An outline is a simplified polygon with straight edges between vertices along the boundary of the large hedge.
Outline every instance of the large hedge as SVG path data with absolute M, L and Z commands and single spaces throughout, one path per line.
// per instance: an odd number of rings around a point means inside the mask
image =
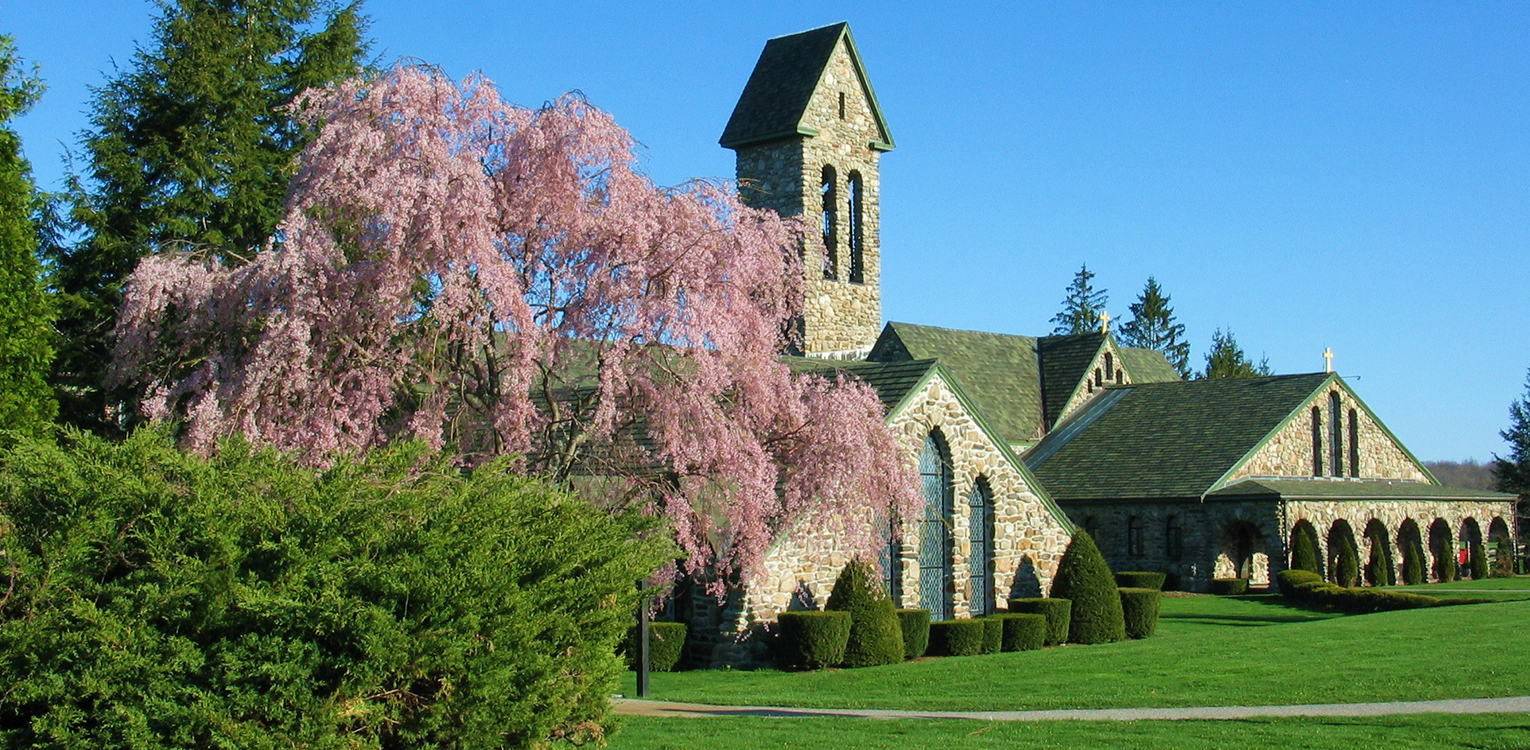
M 782 667 L 789 669 L 822 669 L 843 663 L 851 629 L 852 619 L 848 612 L 808 610 L 807 611 L 783 612 L 778 615 L 779 634 L 777 660 Z
M 930 630 L 931 614 L 929 610 L 923 609 L 899 609 L 897 613 L 904 644 L 904 659 L 911 660 L 924 656 L 928 647 Z
M 1051 597 L 1071 600 L 1071 609 L 1068 641 L 1072 643 L 1091 644 L 1114 642 L 1125 639 L 1124 617 L 1114 578 L 1107 564 L 1089 534 L 1081 530 L 1075 533 L 1060 562 L 1052 585 Z
M 649 622 L 649 669 L 653 672 L 669 672 L 674 670 L 682 658 L 687 635 L 687 626 L 681 622 Z M 640 651 L 638 647 L 640 626 L 633 625 L 628 634 L 624 647 L 629 670 L 637 670 Z
M 1127 638 L 1138 639 L 1147 638 L 1155 633 L 1158 620 L 1162 594 L 1158 589 L 1138 588 L 1119 588 L 1119 594 L 1123 610 Z
M 1002 622 L 1002 637 L 1001 650 L 1007 652 L 1017 651 L 1038 650 L 1044 646 L 1047 629 L 1047 622 L 1044 615 L 1034 614 L 1009 613 L 994 615 Z
M 1211 583 L 1210 591 L 1213 595 L 1226 596 L 1233 596 L 1246 594 L 1249 586 L 1249 580 L 1245 578 L 1214 578 Z
M 1071 617 L 1071 603 L 1068 599 L 1052 598 L 1019 598 L 1009 600 L 1009 612 L 1020 613 L 1039 614 L 1044 616 L 1046 621 L 1045 645 L 1051 646 L 1063 644 L 1067 642 Z
M 937 656 L 966 656 L 979 655 L 985 652 L 987 626 L 983 619 L 957 619 L 944 621 L 932 622 L 930 626 L 930 640 L 928 653 Z
M 1167 574 L 1163 572 L 1137 571 L 1114 573 L 1117 585 L 1121 588 L 1146 588 L 1163 591 L 1165 585 Z
M 984 653 L 991 654 L 1001 652 L 1003 640 L 1003 621 L 993 616 L 979 618 L 984 624 L 985 628 L 984 641 Z
M 851 628 L 843 664 L 847 667 L 864 667 L 898 663 L 905 659 L 905 646 L 895 606 L 880 583 L 873 566 L 859 560 L 848 563 L 838 576 L 825 610 L 848 612 L 851 617 Z
M 18 575 L 0 621 L 0 747 L 94 748 L 537 746 L 559 739 L 597 739 L 609 722 L 609 698 L 624 664 L 617 650 L 639 601 L 635 584 L 674 554 L 643 518 L 617 518 L 495 462 L 468 475 L 419 445 L 401 445 L 316 471 L 231 440 L 210 460 L 183 455 L 162 432 L 138 431 L 119 445 L 71 431 L 55 445 L 0 436 L 0 535 Z

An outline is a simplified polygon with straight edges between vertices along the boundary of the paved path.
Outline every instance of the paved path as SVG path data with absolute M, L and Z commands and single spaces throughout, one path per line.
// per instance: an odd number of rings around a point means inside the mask
M 1505 713 L 1530 713 L 1530 696 L 1519 697 L 1374 703 L 1164 708 L 1094 709 L 1003 711 L 941 711 L 725 706 L 615 698 L 613 704 L 616 713 L 637 716 L 702 718 L 720 716 L 749 716 L 787 718 L 818 717 L 847 717 L 877 719 L 961 719 L 991 721 L 1051 721 L 1220 720 L 1265 717 L 1329 716 L 1350 717 L 1437 713 L 1452 714 Z

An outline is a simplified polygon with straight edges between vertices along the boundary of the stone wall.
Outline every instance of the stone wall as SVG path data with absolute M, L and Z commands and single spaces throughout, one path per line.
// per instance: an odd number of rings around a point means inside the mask
M 1402 581 L 1400 544 L 1402 523 L 1411 518 L 1418 526 L 1423 546 L 1426 569 L 1433 573 L 1435 560 L 1429 547 L 1429 529 L 1436 519 L 1443 519 L 1450 527 L 1453 544 L 1459 545 L 1462 531 L 1468 518 L 1477 521 L 1483 541 L 1487 540 L 1490 527 L 1496 518 L 1507 524 L 1513 521 L 1513 502 L 1430 500 L 1426 501 L 1339 500 L 1335 501 L 1293 500 L 1286 503 L 1288 517 L 1284 536 L 1289 542 L 1290 530 L 1299 520 L 1306 520 L 1313 524 L 1319 537 L 1320 557 L 1325 560 L 1329 559 L 1328 536 L 1333 526 L 1340 519 L 1346 520 L 1353 530 L 1360 555 L 1362 569 L 1369 557 L 1371 545 L 1364 533 L 1373 518 L 1385 525 L 1392 552 L 1397 580 Z
M 1341 444 L 1342 476 L 1351 477 L 1348 414 L 1352 409 L 1357 416 L 1359 455 L 1359 478 L 1385 478 L 1428 482 L 1428 477 L 1362 404 L 1346 389 L 1334 383 L 1300 408 L 1298 415 L 1230 477 L 1229 481 L 1247 477 L 1314 477 L 1312 426 L 1312 406 L 1318 406 L 1321 420 L 1321 436 L 1322 476 L 1335 476 L 1330 458 L 1332 445 L 1330 392 L 1340 396 Z
M 994 519 L 993 600 L 1001 604 L 1013 596 L 1035 596 L 1047 591 L 1069 537 L 1062 521 L 1053 516 L 1004 453 L 966 411 L 950 387 L 937 375 L 889 423 L 900 439 L 911 462 L 916 462 L 928 434 L 937 428 L 946 439 L 951 456 L 958 508 L 953 519 L 953 599 L 956 616 L 969 617 L 972 594 L 968 563 L 971 554 L 968 521 L 963 501 L 979 478 L 985 479 L 992 491 Z M 849 561 L 833 528 L 806 527 L 797 529 L 767 555 L 765 578 L 720 606 L 713 600 L 698 603 L 692 618 L 692 661 L 716 667 L 753 665 L 768 660 L 768 626 L 780 611 L 824 607 L 841 568 Z M 917 523 L 906 523 L 898 564 L 904 607 L 919 607 L 919 565 Z
M 881 153 L 870 145 L 881 139 L 864 83 L 856 72 L 845 41 L 840 42 L 808 106 L 802 125 L 817 130 L 817 135 L 737 148 L 737 173 L 743 197 L 752 206 L 774 209 L 783 216 L 804 216 L 816 232 L 821 231 L 821 182 L 825 165 L 835 169 L 837 206 L 837 267 L 832 278 L 825 278 L 822 245 L 814 241 L 802 254 L 806 276 L 803 326 L 805 355 L 856 359 L 867 354 L 880 333 L 879 160 Z M 850 281 L 850 180 L 852 173 L 860 174 L 862 190 L 862 275 L 860 281 Z M 841 93 L 844 97 L 844 118 L 840 117 Z

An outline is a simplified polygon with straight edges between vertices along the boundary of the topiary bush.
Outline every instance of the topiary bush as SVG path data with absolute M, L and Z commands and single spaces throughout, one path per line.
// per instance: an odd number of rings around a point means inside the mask
M 1360 577 L 1360 570 L 1358 558 L 1358 552 L 1351 537 L 1345 535 L 1338 538 L 1334 574 L 1335 582 L 1344 587 L 1353 587 L 1359 584 Z
M 1047 621 L 1044 615 L 1034 614 L 1006 613 L 994 616 L 1001 622 L 1002 628 L 1001 650 L 1005 652 L 1038 650 L 1043 647 L 1047 633 Z
M 1303 582 L 1293 587 L 1288 597 L 1302 605 L 1350 614 L 1365 614 L 1379 612 L 1478 603 L 1489 600 L 1455 599 L 1442 599 L 1411 593 L 1372 588 L 1344 588 L 1323 580 Z
M 69 431 L 56 444 L 0 438 L 0 518 L 5 519 L 5 552 L 19 574 L 0 621 L 0 744 L 10 747 L 462 747 L 486 741 L 519 747 L 598 739 L 610 722 L 609 699 L 625 666 L 618 650 L 641 598 L 635 584 L 674 555 L 649 519 L 615 516 L 495 461 L 470 472 L 419 444 L 402 444 L 337 461 L 321 471 L 233 439 L 222 443 L 211 459 L 182 454 L 167 431 L 138 430 L 120 444 Z
M 1481 580 L 1489 577 L 1489 567 L 1487 558 L 1484 548 L 1479 542 L 1478 544 L 1472 544 L 1469 549 L 1469 569 L 1470 575 L 1473 580 Z
M 829 611 L 845 611 L 851 616 L 851 627 L 843 663 L 844 667 L 866 667 L 898 663 L 904 660 L 905 646 L 895 606 L 887 594 L 871 564 L 857 560 L 846 565 L 837 579 L 825 608 Z
M 684 623 L 670 622 L 649 622 L 649 669 L 653 672 L 669 672 L 674 670 L 681 660 L 687 635 L 687 627 Z M 638 643 L 640 626 L 635 625 L 629 630 L 624 649 L 629 670 L 637 670 L 639 653 Z
M 987 626 L 982 619 L 957 619 L 930 623 L 930 639 L 928 653 L 937 656 L 967 656 L 984 654 Z
M 844 660 L 853 620 L 848 612 L 806 610 L 781 613 L 777 615 L 780 632 L 778 637 L 776 658 L 779 665 L 786 669 L 815 670 L 840 665 Z
M 904 659 L 911 660 L 924 656 L 928 648 L 931 618 L 930 610 L 921 609 L 898 609 L 897 613 L 904 644 Z
M 1512 549 L 1507 537 L 1500 537 L 1495 544 L 1495 563 L 1493 573 L 1494 577 L 1513 577 L 1513 562 Z
M 1071 600 L 1055 598 L 1019 598 L 1009 600 L 1009 610 L 1013 613 L 1039 614 L 1044 616 L 1047 624 L 1045 642 L 1047 646 L 1059 645 L 1067 642 L 1071 616 Z
M 1127 638 L 1140 639 L 1153 635 L 1158 621 L 1162 594 L 1158 589 L 1142 588 L 1121 588 L 1119 591 L 1123 612 Z
M 1145 588 L 1163 591 L 1166 580 L 1167 574 L 1162 572 L 1133 571 L 1129 572 L 1118 572 L 1114 574 L 1116 582 L 1119 588 Z
M 1229 596 L 1246 594 L 1248 590 L 1249 579 L 1241 578 L 1217 578 L 1212 580 L 1211 585 L 1211 593 L 1215 595 Z
M 1290 569 L 1306 570 L 1321 575 L 1322 569 L 1318 545 L 1318 540 L 1315 528 L 1307 521 L 1303 520 L 1297 522 L 1293 528 Z
M 1403 550 L 1403 584 L 1408 585 L 1418 585 L 1423 583 L 1425 579 L 1425 572 L 1422 547 L 1418 540 L 1405 537 L 1402 542 Z
M 1076 532 L 1059 563 L 1051 592 L 1052 597 L 1068 599 L 1072 602 L 1071 607 L 1068 642 L 1083 644 L 1109 643 L 1125 639 L 1124 618 L 1114 578 L 1093 540 L 1087 533 L 1081 530 Z
M 989 654 L 999 653 L 1001 651 L 1003 635 L 1003 622 L 992 615 L 987 617 L 979 618 L 985 624 L 984 647 L 984 653 Z
M 1303 584 L 1324 582 L 1322 578 L 1318 573 L 1305 570 L 1291 569 L 1279 572 L 1276 577 L 1278 587 L 1282 595 L 1288 598 L 1294 598 L 1296 594 L 1296 588 Z
M 1387 585 L 1388 578 L 1386 562 L 1380 550 L 1380 545 L 1373 543 L 1370 555 L 1366 565 L 1364 577 L 1366 584 L 1373 586 L 1380 586 Z

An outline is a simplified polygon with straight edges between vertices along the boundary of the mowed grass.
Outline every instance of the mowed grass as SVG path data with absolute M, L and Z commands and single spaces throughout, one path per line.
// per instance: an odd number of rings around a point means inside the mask
M 627 718 L 610 743 L 611 750 L 679 749 L 734 750 L 829 747 L 835 750 L 912 750 L 920 747 L 959 750 L 1046 748 L 1131 748 L 1143 750 L 1223 750 L 1230 748 L 1261 748 L 1426 750 L 1436 748 L 1523 749 L 1530 745 L 1530 715 L 1439 715 L 1356 718 L 1305 718 L 1214 721 L 1070 722 L 891 721 L 850 718 L 779 719 L 754 717 L 672 718 Z
M 1065 646 L 1038 651 L 958 658 L 933 658 L 884 667 L 801 673 L 772 671 L 697 671 L 652 675 L 651 699 L 733 705 L 974 710 L 1261 705 L 1362 702 L 1530 695 L 1530 682 L 1522 655 L 1530 651 L 1530 602 L 1500 602 L 1366 615 L 1336 616 L 1287 606 L 1276 596 L 1237 597 L 1165 596 L 1158 635 L 1145 640 L 1093 646 Z M 634 694 L 630 672 L 623 693 Z
M 1448 583 L 1411 586 L 1400 586 L 1386 587 L 1392 590 L 1398 590 L 1445 598 L 1467 598 L 1506 601 L 1530 600 L 1530 577 L 1515 577 L 1513 578 L 1489 578 L 1481 580 L 1465 580 Z

